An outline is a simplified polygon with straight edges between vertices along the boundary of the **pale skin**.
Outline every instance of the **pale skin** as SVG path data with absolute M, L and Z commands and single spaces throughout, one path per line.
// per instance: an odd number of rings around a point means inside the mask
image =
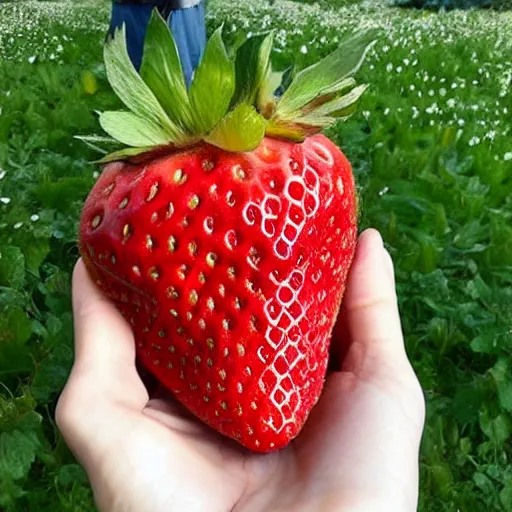
M 423 393 L 405 351 L 395 291 L 393 264 L 378 232 L 368 229 L 360 237 L 345 296 L 343 312 L 351 344 L 341 371 L 329 373 L 321 399 L 312 412 L 302 433 L 284 450 L 266 455 L 252 454 L 195 420 L 170 398 L 151 398 L 136 370 L 134 341 L 129 327 L 111 303 L 102 296 L 89 279 L 82 261 L 77 264 L 73 278 L 73 301 L 75 324 L 75 362 L 69 379 L 58 403 L 56 419 L 65 440 L 88 473 L 99 510 L 103 512 L 376 512 L 414 512 L 418 506 L 418 455 L 425 414 Z

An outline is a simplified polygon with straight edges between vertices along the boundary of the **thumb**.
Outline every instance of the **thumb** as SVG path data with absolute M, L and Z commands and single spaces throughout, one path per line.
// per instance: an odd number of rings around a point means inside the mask
M 130 327 L 116 308 L 93 283 L 82 260 L 76 264 L 73 276 L 73 303 L 75 342 L 75 361 L 71 378 L 78 378 L 86 384 L 89 392 L 93 392 L 110 400 L 142 408 L 147 400 L 142 382 L 137 372 L 134 337 Z
M 356 374 L 365 370 L 370 362 L 377 363 L 378 367 L 384 362 L 408 363 L 404 343 L 396 295 L 393 266 L 390 255 L 385 249 L 380 235 L 376 230 L 370 229 L 362 234 L 359 240 L 355 258 L 348 279 L 342 314 L 342 322 L 345 326 L 349 341 L 348 353 L 343 363 L 343 368 Z M 375 368 L 371 368 L 372 374 Z
M 137 372 L 135 361 L 135 346 L 132 331 L 115 307 L 98 289 L 91 280 L 81 259 L 75 267 L 73 278 L 73 305 L 75 340 L 75 361 L 67 383 L 59 399 L 56 410 L 56 421 L 69 446 L 84 459 L 88 455 L 91 440 L 97 441 L 100 433 L 104 435 L 112 434 L 112 417 L 118 409 L 142 411 L 148 400 L 147 392 Z

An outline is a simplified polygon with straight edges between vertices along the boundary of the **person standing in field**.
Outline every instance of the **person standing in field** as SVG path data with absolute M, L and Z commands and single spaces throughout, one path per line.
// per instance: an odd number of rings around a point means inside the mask
M 148 23 L 153 9 L 157 8 L 167 22 L 175 39 L 187 86 L 189 86 L 194 72 L 202 57 L 206 43 L 205 10 L 205 0 L 114 0 L 112 7 L 109 31 L 109 35 L 113 35 L 116 29 L 120 28 L 124 23 L 126 27 L 127 49 L 131 60 L 135 68 L 139 70 L 142 61 L 144 40 Z

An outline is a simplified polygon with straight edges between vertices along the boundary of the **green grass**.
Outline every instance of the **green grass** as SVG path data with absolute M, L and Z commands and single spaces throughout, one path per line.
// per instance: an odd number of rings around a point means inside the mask
M 382 37 L 360 75 L 372 85 L 357 115 L 328 132 L 353 161 L 362 207 L 361 227 L 374 226 L 381 230 L 396 264 L 399 296 L 408 351 L 426 393 L 428 413 L 421 459 L 421 512 L 512 511 L 512 177 L 512 61 L 512 13 L 483 11 L 436 14 L 389 9 L 380 1 L 329 9 L 326 1 L 319 7 L 307 3 L 211 0 L 208 18 L 210 29 L 224 21 L 227 38 L 277 27 L 278 50 L 272 55 L 277 66 L 286 66 L 294 57 L 302 67 L 330 51 L 345 33 L 366 25 L 383 27 Z M 72 321 L 70 309 L 70 272 L 77 256 L 76 231 L 81 205 L 98 171 L 87 162 L 96 156 L 71 136 L 99 131 L 93 110 L 110 108 L 117 103 L 108 88 L 101 63 L 101 50 L 108 17 L 108 2 L 17 2 L 1 5 L 0 24 L 0 509 L 10 512 L 91 511 L 91 494 L 83 471 L 76 464 L 58 434 L 53 418 L 56 399 L 72 362 Z

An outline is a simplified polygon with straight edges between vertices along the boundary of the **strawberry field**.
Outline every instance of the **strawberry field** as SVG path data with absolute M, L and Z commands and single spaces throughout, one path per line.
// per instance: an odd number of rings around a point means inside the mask
M 329 130 L 328 135 L 344 150 L 354 165 L 361 206 L 361 228 L 372 226 L 380 230 L 396 265 L 399 298 L 408 351 L 427 398 L 427 423 L 422 445 L 420 511 L 512 511 L 512 11 L 456 11 L 438 14 L 389 8 L 387 2 L 328 0 L 317 2 L 211 0 L 208 5 L 208 29 L 224 24 L 225 42 L 235 43 L 249 35 L 275 29 L 277 47 L 271 59 L 282 70 L 294 60 L 302 68 L 334 49 L 344 35 L 362 27 L 379 27 L 381 36 L 360 73 L 360 81 L 371 84 L 359 110 L 350 120 Z M 99 155 L 72 136 L 99 133 L 95 111 L 116 109 L 118 102 L 108 87 L 102 61 L 102 46 L 108 22 L 109 1 L 0 2 L 0 510 L 21 512 L 94 511 L 86 476 L 61 440 L 53 419 L 56 400 L 72 364 L 72 320 L 70 302 L 70 275 L 78 254 L 76 246 L 78 220 L 82 204 L 99 171 L 90 161 Z

